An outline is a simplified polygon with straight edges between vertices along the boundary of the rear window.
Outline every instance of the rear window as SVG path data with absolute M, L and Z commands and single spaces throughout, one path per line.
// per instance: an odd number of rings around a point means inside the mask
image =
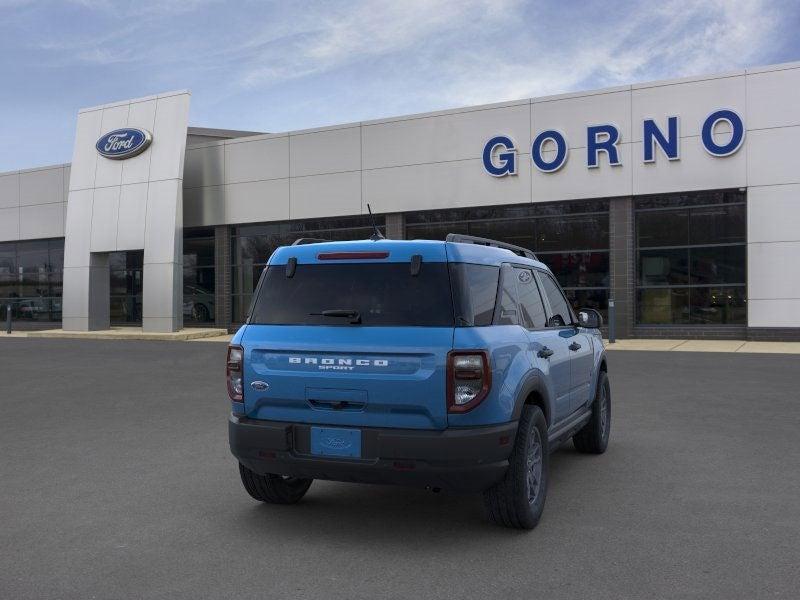
M 282 265 L 268 266 L 259 293 L 253 305 L 250 323 L 277 325 L 349 325 L 349 318 L 320 315 L 324 311 L 356 311 L 361 317 L 361 326 L 454 326 L 454 318 L 447 263 L 423 263 L 417 276 L 411 276 L 410 263 L 387 263 L 375 264 L 353 263 L 297 265 L 293 277 L 286 277 L 286 267 Z

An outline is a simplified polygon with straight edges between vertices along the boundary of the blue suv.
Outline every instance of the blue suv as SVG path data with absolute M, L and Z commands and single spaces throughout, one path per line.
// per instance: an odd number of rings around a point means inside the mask
M 235 334 L 227 353 L 227 383 L 231 404 L 229 439 L 245 489 L 253 498 L 268 503 L 291 504 L 301 499 L 314 479 L 397 484 L 482 493 L 490 520 L 509 527 L 533 529 L 542 514 L 548 485 L 549 453 L 571 437 L 579 452 L 600 454 L 607 448 L 610 426 L 610 390 L 599 314 L 590 308 L 574 313 L 550 270 L 526 249 L 486 239 L 450 234 L 445 241 L 392 241 L 374 236 L 371 240 L 340 242 L 305 240 L 275 250 L 260 278 L 245 325 Z

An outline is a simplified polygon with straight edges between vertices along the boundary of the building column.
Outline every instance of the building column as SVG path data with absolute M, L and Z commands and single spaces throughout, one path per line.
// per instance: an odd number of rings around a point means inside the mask
M 405 239 L 405 221 L 403 213 L 392 213 L 385 215 L 386 236 L 388 239 L 401 240 Z
M 610 299 L 614 299 L 616 312 L 616 336 L 622 339 L 632 337 L 635 315 L 635 273 L 634 264 L 635 260 L 633 218 L 633 200 L 629 197 L 611 198 L 610 205 L 609 223 L 610 263 Z
M 78 265 L 69 264 L 64 266 L 62 308 L 62 326 L 63 330 L 85 331 L 106 330 L 110 328 L 110 280 L 109 257 L 107 253 L 88 253 L 88 264 Z
M 215 240 L 215 327 L 230 329 L 232 318 L 232 293 L 231 252 L 231 229 L 226 224 L 214 227 Z

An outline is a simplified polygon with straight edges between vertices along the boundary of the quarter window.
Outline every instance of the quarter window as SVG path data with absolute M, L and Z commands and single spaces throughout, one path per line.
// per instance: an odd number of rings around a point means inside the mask
M 519 323 L 517 305 L 517 292 L 515 280 L 516 274 L 514 268 L 507 264 L 501 266 L 500 287 L 498 297 L 498 304 L 494 322 L 497 325 L 516 325 Z
M 533 329 L 543 328 L 546 324 L 546 316 L 544 307 L 535 277 L 530 269 L 514 268 L 516 282 L 523 324 L 528 328 Z
M 572 317 L 569 307 L 562 293 L 554 279 L 548 273 L 540 273 L 544 291 L 548 299 L 552 313 L 551 317 L 552 321 L 551 326 L 566 326 L 572 322 Z

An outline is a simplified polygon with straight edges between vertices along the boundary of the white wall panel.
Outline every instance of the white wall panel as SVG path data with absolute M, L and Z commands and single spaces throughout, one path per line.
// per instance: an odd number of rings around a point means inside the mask
M 346 172 L 331 174 L 292 178 L 290 184 L 290 219 L 297 219 L 360 214 L 362 209 L 361 192 L 361 172 Z
M 95 149 L 95 145 L 102 133 L 102 110 L 91 110 L 78 113 L 75 144 L 71 166 L 69 190 L 79 190 L 93 188 L 95 184 L 95 177 L 98 155 Z
M 94 191 L 90 233 L 90 252 L 112 252 L 117 250 L 116 246 L 119 210 L 120 186 L 99 188 Z
M 681 138 L 680 145 L 681 160 L 669 161 L 664 154 L 657 150 L 655 163 L 643 163 L 643 145 L 641 141 L 632 145 L 633 194 L 645 194 L 675 192 L 695 190 L 745 187 L 747 183 L 746 173 L 747 157 L 745 148 L 740 149 L 735 155 L 721 158 L 709 155 L 703 147 L 699 137 Z
M 181 189 L 179 180 L 171 179 L 162 181 L 153 181 L 148 184 L 147 207 L 145 221 L 144 263 L 182 262 L 182 255 L 176 252 L 182 244 L 182 234 L 176 222 L 176 216 L 180 211 L 182 219 L 182 211 L 178 210 L 181 205 Z
M 19 173 L 12 173 L 8 174 L 0 175 L 0 209 L 5 208 L 18 207 L 20 196 L 20 177 Z
M 500 178 L 491 177 L 485 173 L 480 159 L 428 164 L 363 171 L 363 212 L 367 203 L 371 204 L 373 211 L 381 213 L 456 207 L 519 203 L 530 202 L 530 165 L 526 160 L 520 164 L 519 175 Z
M 123 185 L 120 190 L 118 223 L 116 233 L 116 244 L 117 250 L 132 250 L 144 248 L 145 242 L 144 237 L 148 187 L 148 183 Z
M 571 199 L 609 197 L 627 195 L 631 195 L 631 144 L 619 144 L 618 149 L 621 165 L 613 167 L 609 165 L 605 153 L 600 153 L 600 167 L 587 169 L 586 148 L 571 148 L 567 163 L 556 173 L 543 173 L 532 167 L 532 201 L 537 202 Z
M 57 203 L 65 201 L 63 194 L 63 167 L 58 167 L 33 171 L 21 172 L 19 178 L 19 199 L 20 205 L 30 205 L 52 203 Z
M 19 207 L 13 207 L 11 208 L 0 208 L 0 241 L 15 241 L 19 239 Z
M 225 183 L 238 183 L 283 178 L 289 177 L 289 136 L 273 138 L 266 138 L 245 142 L 236 141 L 225 144 Z
M 19 210 L 19 239 L 32 239 L 58 237 L 64 237 L 64 213 L 62 203 L 46 204 L 30 206 L 21 206 Z
M 319 174 L 358 170 L 361 168 L 361 153 L 360 126 L 338 129 L 326 130 L 308 133 L 294 134 L 290 135 L 290 173 L 292 177 Z
M 800 69 L 795 68 L 764 72 L 747 75 L 747 118 L 746 125 L 748 129 L 756 129 L 800 125 Z
M 800 126 L 750 131 L 745 142 L 748 156 L 747 171 L 748 184 L 752 186 L 800 183 Z
M 800 268 L 798 268 L 798 259 L 800 259 L 800 241 L 790 242 L 748 243 L 748 297 L 752 299 L 800 299 Z
M 226 204 L 225 222 L 231 224 L 266 221 L 288 220 L 290 213 L 289 190 L 289 179 L 277 179 L 273 180 L 234 184 L 228 185 L 225 192 Z
M 759 299 L 748 301 L 748 327 L 800 327 L 800 299 Z
M 747 238 L 750 243 L 796 241 L 800 240 L 800 184 L 786 185 L 755 187 L 748 188 L 747 207 L 748 221 Z
M 504 107 L 373 124 L 363 125 L 363 168 L 367 169 L 458 160 L 481 157 L 484 145 L 491 137 L 501 134 L 510 136 L 516 142 L 518 153 L 530 153 L 530 106 L 527 102 L 516 106 Z
M 90 252 L 90 230 L 88 226 L 92 220 L 93 189 L 70 191 L 66 216 L 65 233 L 66 231 L 64 265 L 71 267 L 88 267 Z
M 88 319 L 90 266 L 68 266 L 64 265 L 63 278 L 62 327 L 69 329 L 68 319 Z M 76 328 L 87 325 L 84 323 L 75 323 Z
M 151 154 L 146 151 L 139 155 L 122 161 L 122 184 L 140 183 L 148 181 L 150 173 Z M 153 133 L 157 100 L 151 99 L 144 101 L 130 103 L 127 125 L 129 127 L 144 129 Z
M 699 136 L 703 123 L 710 113 L 718 109 L 732 109 L 745 119 L 746 99 L 745 76 L 741 76 L 715 78 L 699 81 L 681 82 L 647 87 L 633 86 L 631 119 L 633 124 L 633 141 L 642 141 L 642 121 L 646 118 L 654 118 L 660 123 L 665 123 L 665 116 L 680 116 L 680 137 Z M 745 126 L 750 126 L 746 121 Z
M 156 181 L 178 177 L 182 177 L 183 170 L 190 95 L 186 94 L 179 94 L 159 98 L 157 102 L 153 132 L 153 141 L 150 151 L 150 181 Z
M 569 97 L 556 100 L 534 99 L 532 129 L 529 135 L 529 144 L 540 131 L 548 129 L 560 130 L 565 136 L 570 148 L 587 147 L 587 125 L 612 124 L 618 127 L 620 134 L 620 141 L 624 143 L 631 141 L 631 90 L 611 92 L 575 97 Z
M 111 186 L 119 186 L 122 181 L 122 171 L 124 161 L 105 158 L 96 153 L 97 158 L 96 171 L 94 184 L 95 188 Z M 128 103 L 122 105 L 103 109 L 102 116 L 101 133 L 99 137 L 117 129 L 125 128 L 127 126 L 129 109 Z

